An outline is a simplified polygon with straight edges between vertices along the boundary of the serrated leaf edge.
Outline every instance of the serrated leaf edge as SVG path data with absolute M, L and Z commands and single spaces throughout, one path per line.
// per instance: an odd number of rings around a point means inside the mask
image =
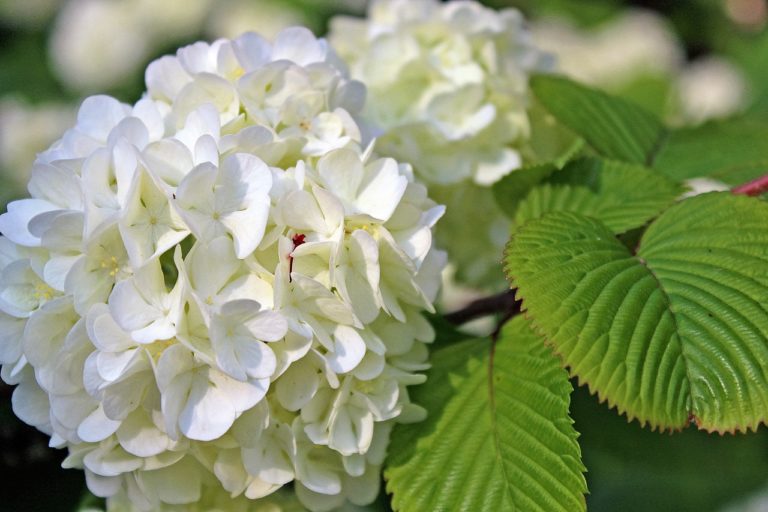
M 558 359 L 571 378 L 575 378 L 580 388 L 586 386 L 590 395 L 597 397 L 600 404 L 607 403 L 609 409 L 615 409 L 619 415 L 626 416 L 628 424 L 636 420 L 643 429 L 647 424 L 652 431 L 675 433 L 680 432 L 694 423 L 697 428 L 710 434 L 715 433 L 720 435 L 756 432 L 763 425 L 768 425 L 768 418 L 765 417 L 757 421 L 752 425 L 739 425 L 729 429 L 708 428 L 702 425 L 699 419 L 689 409 L 687 421 L 681 426 L 664 426 L 631 414 L 608 396 L 593 387 L 589 381 L 574 373 L 557 347 L 548 337 L 536 320 L 529 312 L 526 303 L 526 298 L 515 285 L 516 278 L 507 263 L 508 251 L 514 240 L 515 235 L 531 222 L 557 212 L 548 212 L 535 219 L 530 219 L 513 231 L 510 239 L 504 248 L 502 262 L 504 272 L 511 289 L 515 290 L 515 299 L 521 302 L 520 311 L 527 320 L 531 328 Z M 635 254 L 630 254 L 631 258 L 637 260 L 644 268 L 648 270 L 656 282 L 660 283 L 651 269 L 646 265 L 644 260 Z M 665 290 L 659 284 L 659 288 L 667 299 L 669 300 Z M 676 314 L 671 311 L 672 318 L 677 326 Z M 581 216 L 603 223 L 598 219 L 583 215 Z M 688 367 L 686 363 L 686 374 L 688 375 Z M 681 201 L 676 201 L 671 206 Z

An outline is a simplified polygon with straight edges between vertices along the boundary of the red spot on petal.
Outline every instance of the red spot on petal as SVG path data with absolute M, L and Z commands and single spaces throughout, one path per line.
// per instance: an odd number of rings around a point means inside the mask
M 294 250 L 299 246 L 305 243 L 306 234 L 295 234 L 291 239 L 294 245 Z M 289 282 L 293 281 L 291 277 L 293 262 L 293 258 L 292 253 L 288 255 L 289 263 Z

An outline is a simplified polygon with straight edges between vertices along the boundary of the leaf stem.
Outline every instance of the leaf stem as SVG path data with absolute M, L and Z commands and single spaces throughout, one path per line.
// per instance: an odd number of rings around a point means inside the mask
M 444 316 L 446 321 L 454 325 L 461 325 L 475 319 L 493 314 L 502 314 L 503 318 L 502 323 L 520 312 L 521 301 L 515 300 L 515 290 L 507 290 L 507 291 L 491 296 L 479 299 L 472 302 L 462 309 L 448 314 Z
M 768 175 L 765 175 L 758 178 L 733 188 L 731 193 L 738 195 L 756 196 L 768 191 Z

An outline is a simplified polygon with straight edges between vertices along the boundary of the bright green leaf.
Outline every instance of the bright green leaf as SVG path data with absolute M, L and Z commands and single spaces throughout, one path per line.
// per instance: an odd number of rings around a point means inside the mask
M 533 188 L 515 210 L 514 223 L 518 227 L 528 220 L 537 218 L 549 211 L 570 211 L 602 220 L 616 234 L 641 226 L 670 206 L 683 193 L 683 188 L 674 182 L 644 167 L 620 162 L 607 162 L 594 159 L 582 159 L 571 164 L 561 171 L 553 175 L 542 185 Z
M 531 87 L 538 100 L 563 124 L 582 137 L 599 153 L 608 158 L 643 164 L 648 162 L 648 156 L 652 155 L 665 136 L 665 129 L 659 120 L 653 115 L 635 104 L 576 83 L 565 78 L 548 75 L 536 75 L 531 81 Z
M 712 193 L 688 199 L 667 210 L 647 230 L 634 256 L 601 221 L 568 212 L 555 212 L 526 224 L 516 233 L 507 250 L 506 271 L 539 331 L 553 344 L 575 376 L 630 417 L 663 428 L 682 428 L 692 420 L 707 431 L 727 431 L 757 428 L 768 411 L 768 203 L 724 193 Z
M 429 414 L 425 422 L 409 425 L 398 425 L 393 433 L 385 476 L 388 492 L 393 494 L 393 508 L 398 511 L 465 510 L 476 512 L 519 511 L 573 512 L 585 509 L 584 493 L 586 489 L 576 433 L 568 415 L 570 384 L 558 361 L 541 341 L 527 326 L 525 319 L 518 317 L 505 326 L 494 348 L 489 340 L 469 340 L 434 351 L 427 383 L 413 389 L 412 396 L 414 401 L 425 406 Z

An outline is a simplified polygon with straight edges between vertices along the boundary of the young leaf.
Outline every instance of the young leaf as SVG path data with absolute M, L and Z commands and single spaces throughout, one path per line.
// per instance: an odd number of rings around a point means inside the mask
M 509 243 L 504 267 L 536 326 L 556 348 L 574 375 L 627 416 L 663 428 L 682 428 L 691 421 L 707 431 L 730 431 L 756 428 L 768 414 L 768 205 L 762 201 L 724 193 L 711 193 L 688 199 L 665 211 L 647 230 L 634 256 L 602 222 L 570 212 L 554 212 L 524 225 Z
M 585 511 L 584 493 L 586 489 L 576 432 L 568 415 L 570 385 L 566 374 L 550 351 L 528 327 L 524 318 L 518 316 L 506 325 L 494 347 L 489 341 L 470 340 L 444 347 L 434 352 L 427 383 L 414 389 L 414 400 L 428 408 L 428 419 L 423 423 L 397 426 L 393 433 L 385 476 L 388 492 L 393 493 L 393 510 L 406 512 L 432 510 L 470 510 L 474 512 L 508 510 L 541 511 Z
M 644 167 L 620 162 L 583 159 L 571 163 L 563 170 L 551 176 L 545 184 L 533 188 L 515 210 L 514 225 L 519 226 L 528 220 L 537 218 L 549 211 L 570 211 L 602 220 L 615 233 L 621 233 L 643 225 L 673 203 L 685 190 L 674 182 Z
M 536 75 L 531 81 L 531 87 L 536 97 L 552 115 L 578 135 L 582 137 L 600 154 L 609 158 L 642 164 L 647 163 L 649 157 L 665 136 L 665 129 L 659 120 L 652 114 L 630 102 L 578 84 L 565 78 L 549 75 Z

